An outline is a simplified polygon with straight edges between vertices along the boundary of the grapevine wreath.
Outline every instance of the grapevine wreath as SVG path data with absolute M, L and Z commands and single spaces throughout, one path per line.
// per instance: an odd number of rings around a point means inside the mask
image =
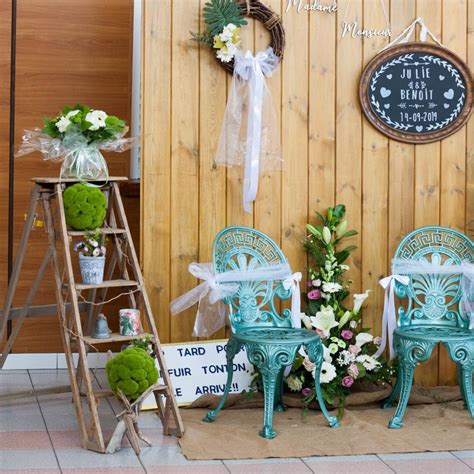
M 233 73 L 234 57 L 240 43 L 240 27 L 247 24 L 245 17 L 252 18 L 261 22 L 270 35 L 271 39 L 269 45 L 280 61 L 283 57 L 285 42 L 285 34 L 280 16 L 259 0 L 210 0 L 204 5 L 203 12 L 206 29 L 203 33 L 192 33 L 193 39 L 216 50 L 216 58 L 224 69 L 229 73 Z

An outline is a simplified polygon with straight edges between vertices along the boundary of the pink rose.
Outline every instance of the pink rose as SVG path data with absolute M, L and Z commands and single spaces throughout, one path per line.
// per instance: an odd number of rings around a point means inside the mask
M 352 339 L 353 335 L 353 332 L 347 329 L 345 329 L 341 331 L 341 337 L 344 339 L 348 340 Z
M 317 300 L 321 298 L 321 291 L 317 289 L 313 289 L 315 290 L 311 290 L 307 295 L 309 299 L 313 300 Z
M 349 345 L 349 350 L 351 353 L 356 355 L 357 354 L 361 351 L 361 348 L 359 346 L 355 345 Z
M 302 394 L 304 397 L 308 397 L 312 393 L 312 389 L 310 388 L 303 388 L 302 393 Z
M 355 379 L 357 378 L 359 374 L 359 370 L 356 364 L 352 363 L 349 367 L 348 370 L 348 374 Z
M 348 388 L 352 386 L 354 382 L 354 379 L 350 376 L 345 376 L 342 380 L 342 386 Z

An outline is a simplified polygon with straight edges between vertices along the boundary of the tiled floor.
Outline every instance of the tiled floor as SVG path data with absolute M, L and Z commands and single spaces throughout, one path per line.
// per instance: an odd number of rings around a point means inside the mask
M 76 420 L 69 393 L 50 396 L 39 396 L 0 402 L 0 472 L 33 474 L 66 473 L 116 474 L 141 473 L 282 473 L 359 473 L 465 473 L 474 471 L 474 451 L 401 454 L 387 454 L 360 456 L 347 456 L 257 460 L 189 461 L 182 455 L 175 438 L 163 437 L 156 415 L 149 413 L 142 413 L 140 424 L 144 433 L 154 443 L 152 448 L 143 448 L 139 457 L 128 447 L 113 455 L 103 455 L 80 449 Z M 38 370 L 24 371 L 11 370 L 0 372 L 0 395 L 32 389 L 63 385 L 68 383 L 66 370 Z M 105 431 L 115 427 L 114 411 L 119 407 L 114 400 L 106 400 L 99 406 Z M 98 372 L 94 383 L 100 386 L 105 374 Z

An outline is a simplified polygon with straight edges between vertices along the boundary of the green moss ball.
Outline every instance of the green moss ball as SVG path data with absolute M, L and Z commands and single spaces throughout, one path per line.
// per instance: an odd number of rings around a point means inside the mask
M 74 230 L 92 230 L 101 226 L 105 217 L 107 208 L 107 204 L 105 196 L 99 188 L 86 185 L 82 183 L 78 183 L 71 186 L 67 187 L 63 195 L 65 214 L 67 224 Z
M 126 349 L 116 356 L 107 362 L 106 369 L 109 385 L 115 394 L 119 389 L 124 393 L 127 398 L 132 401 L 136 399 L 152 385 L 156 384 L 159 375 L 152 357 L 144 350 L 137 347 Z

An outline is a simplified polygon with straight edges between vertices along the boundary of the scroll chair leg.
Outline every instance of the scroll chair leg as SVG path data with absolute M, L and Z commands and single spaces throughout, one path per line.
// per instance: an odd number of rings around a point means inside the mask
M 275 439 L 276 433 L 273 429 L 273 416 L 275 397 L 275 393 L 277 381 L 281 372 L 281 369 L 270 367 L 262 367 L 261 370 L 264 388 L 264 424 L 263 428 L 259 433 L 260 436 L 267 439 Z
M 415 366 L 420 362 L 427 360 L 430 356 L 435 342 L 419 341 L 401 338 L 395 334 L 394 340 L 395 350 L 399 357 L 400 364 L 398 377 L 401 381 L 400 394 L 396 412 L 389 422 L 388 427 L 392 429 L 397 429 L 403 427 L 403 420 L 412 386 Z
M 389 396 L 382 402 L 381 407 L 382 409 L 386 409 L 392 407 L 393 405 L 394 400 L 398 397 L 399 397 L 401 386 L 401 378 L 402 380 L 400 369 L 395 383 L 395 384 Z
M 241 344 L 231 337 L 228 342 L 226 350 L 227 368 L 228 375 L 226 384 L 224 392 L 219 404 L 214 410 L 210 410 L 207 414 L 203 419 L 204 422 L 213 422 L 220 411 L 224 405 L 230 391 L 231 386 L 233 377 L 233 360 L 235 356 L 240 349 L 241 348 Z
M 286 407 L 283 403 L 283 380 L 285 368 L 283 368 L 279 371 L 278 376 L 276 382 L 275 390 L 274 411 L 281 412 L 282 412 L 286 411 Z
M 472 381 L 474 365 L 474 342 L 468 341 L 462 341 L 460 342 L 449 342 L 445 344 L 452 359 L 457 364 L 458 374 L 458 381 L 464 401 L 466 407 L 469 411 L 472 419 L 474 419 L 474 398 Z
M 314 374 L 316 396 L 321 410 L 323 414 L 327 420 L 331 428 L 338 427 L 340 426 L 340 422 L 336 416 L 331 416 L 328 411 L 325 404 L 320 384 L 320 376 L 323 359 L 323 349 L 322 344 L 319 340 L 318 343 L 308 345 L 307 349 L 308 357 L 316 366 Z

